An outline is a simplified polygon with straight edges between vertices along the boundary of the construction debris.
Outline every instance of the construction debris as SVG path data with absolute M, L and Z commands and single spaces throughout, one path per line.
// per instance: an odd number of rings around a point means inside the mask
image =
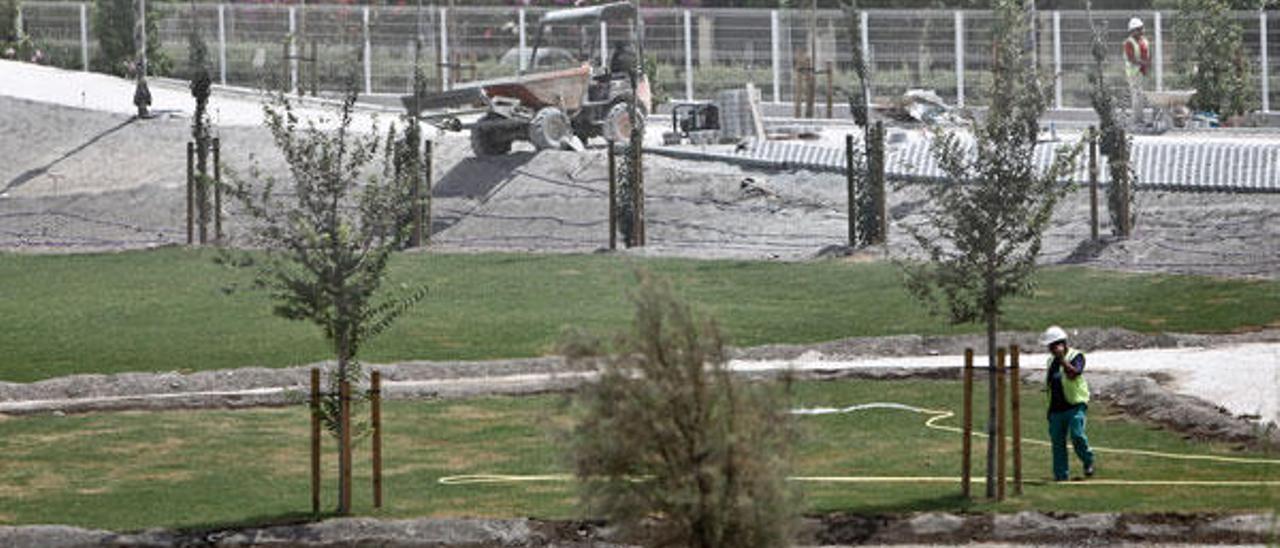
M 749 83 L 742 89 L 735 89 L 720 91 L 717 97 L 720 117 L 720 140 L 733 142 L 745 137 L 752 137 L 763 140 L 766 136 L 764 128 L 763 117 L 760 110 L 760 92 L 754 85 Z
M 964 119 L 950 106 L 941 99 L 934 90 L 916 89 L 910 89 L 897 99 L 889 114 L 898 119 L 905 121 L 912 121 L 932 125 L 954 125 L 964 123 Z

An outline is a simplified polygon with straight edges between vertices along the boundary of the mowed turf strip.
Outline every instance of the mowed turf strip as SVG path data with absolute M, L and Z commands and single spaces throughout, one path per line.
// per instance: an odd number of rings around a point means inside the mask
M 625 295 L 637 269 L 647 269 L 671 279 L 679 294 L 718 319 L 732 344 L 807 343 L 857 336 L 972 333 L 982 330 L 978 325 L 951 326 L 930 314 L 903 289 L 900 272 L 893 264 L 834 261 L 791 263 L 658 259 L 603 255 L 460 254 L 407 253 L 393 259 L 387 290 L 427 284 L 429 295 L 382 336 L 362 348 L 361 358 L 367 362 L 504 358 L 549 355 L 565 328 L 578 327 L 603 332 L 627 326 L 633 310 Z M 78 373 L 114 373 L 130 371 L 192 371 L 255 366 L 277 367 L 316 362 L 331 356 L 317 326 L 273 317 L 270 295 L 254 287 L 252 272 L 215 264 L 216 250 L 164 249 L 106 254 L 55 256 L 0 254 L 0 317 L 4 318 L 6 341 L 0 360 L 0 381 L 25 382 Z M 1075 327 L 1121 327 L 1139 331 L 1224 332 L 1280 325 L 1280 282 L 1165 275 L 1138 275 L 1077 268 L 1047 268 L 1039 274 L 1036 295 L 1009 301 L 1002 330 L 1037 330 L 1054 323 Z
M 281 409 L 230 411 L 134 412 L 0 418 L 0 453 L 6 456 L 0 471 L 0 524 L 57 523 L 127 531 L 156 526 L 190 528 L 259 524 L 304 517 L 310 510 L 307 410 L 301 406 Z M 570 474 L 565 441 L 576 413 L 565 394 L 518 398 L 496 397 L 451 401 L 394 401 L 384 405 L 384 509 L 371 509 L 369 440 L 360 441 L 355 449 L 355 513 L 385 517 L 462 516 L 581 518 L 572 482 L 440 485 L 440 477 L 464 474 Z M 1266 511 L 1280 505 L 1280 487 L 1196 487 L 1088 485 L 1027 484 L 1025 496 L 998 503 L 961 500 L 958 483 L 900 483 L 878 484 L 793 483 L 801 495 L 803 511 L 891 512 L 932 510 L 1013 511 Z M 793 461 L 795 476 L 959 476 L 961 436 L 924 427 L 927 416 L 900 410 L 878 409 L 846 414 L 795 418 L 800 434 Z M 842 381 L 795 383 L 793 407 L 844 406 L 874 402 L 891 402 L 958 412 L 942 425 L 959 426 L 960 385 L 959 381 Z M 1098 480 L 1280 480 L 1280 465 L 1186 461 L 1098 452 Z M 1266 457 L 1215 444 L 1194 442 L 1118 415 L 1098 402 L 1089 411 L 1088 434 L 1095 447 L 1138 449 L 1176 453 Z M 1035 385 L 1024 386 L 1023 430 L 1025 438 L 1045 440 L 1044 398 Z M 1050 454 L 1047 446 L 1027 444 L 1024 448 L 1026 479 L 1042 482 L 1050 477 Z M 336 456 L 332 439 L 325 439 L 323 508 L 331 509 L 336 499 Z M 982 476 L 983 440 L 975 440 L 975 476 Z M 985 409 L 984 390 L 975 390 L 975 408 Z M 1073 455 L 1072 476 L 1082 473 Z

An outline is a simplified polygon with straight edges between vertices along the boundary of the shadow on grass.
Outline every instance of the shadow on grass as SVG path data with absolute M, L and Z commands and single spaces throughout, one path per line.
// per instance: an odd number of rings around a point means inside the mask
M 950 494 L 902 500 L 883 504 L 841 504 L 837 507 L 825 505 L 820 506 L 805 514 L 813 517 L 823 517 L 848 514 L 855 514 L 865 516 L 885 514 L 894 514 L 924 512 L 958 512 L 967 511 L 981 505 L 985 500 L 980 489 L 975 491 L 973 498 L 966 498 L 958 492 Z

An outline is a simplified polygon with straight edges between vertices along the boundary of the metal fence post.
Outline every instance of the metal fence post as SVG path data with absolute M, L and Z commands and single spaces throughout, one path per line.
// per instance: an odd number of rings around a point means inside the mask
M 684 64 L 685 72 L 685 82 L 686 100 L 693 101 L 692 57 L 692 35 L 691 14 L 689 10 L 684 10 L 683 15 L 684 46 L 685 52 Z
M 781 66 L 780 41 L 781 43 L 779 14 L 777 10 L 770 10 L 771 22 L 771 59 L 772 73 L 773 103 L 781 103 Z
M 447 20 L 447 8 L 441 6 L 440 11 L 440 50 L 441 52 L 439 60 L 442 68 L 442 80 L 441 89 L 445 91 L 450 90 L 450 67 L 448 62 L 449 58 Z
M 81 3 L 81 64 L 84 68 L 84 72 L 88 72 L 88 5 Z M 1264 44 L 1266 44 L 1266 38 L 1262 38 Z M 1264 22 L 1262 28 L 1267 28 Z
M 874 57 L 869 38 L 869 13 L 865 10 L 860 13 L 860 23 L 861 43 L 863 58 L 869 74 L 875 75 L 876 71 L 874 67 Z M 868 89 L 866 93 L 867 97 L 870 97 L 872 93 L 870 89 L 871 83 L 867 82 Z
M 1055 90 L 1055 109 L 1061 110 L 1063 107 L 1063 83 L 1062 60 L 1061 37 L 1061 23 L 1060 12 L 1056 10 L 1052 13 L 1053 35 L 1054 86 Z
M 956 89 L 956 102 L 957 106 L 963 108 L 965 103 L 964 60 L 964 17 L 962 11 L 958 10 L 954 12 L 955 42 L 955 67 Z
M 225 86 L 227 83 L 227 76 L 226 47 L 225 4 L 218 4 L 218 25 L 219 47 L 219 65 L 220 83 Z
M 524 8 L 518 9 L 518 36 L 519 42 L 518 65 L 519 73 L 523 74 L 528 68 L 528 60 L 526 59 L 527 51 L 526 20 L 526 12 Z
M 24 12 L 22 3 L 18 2 L 16 8 L 15 19 L 14 24 L 15 28 L 14 29 L 19 37 L 25 34 L 24 21 Z
M 1160 12 L 1156 11 L 1154 15 L 1154 45 L 1155 85 L 1156 91 L 1163 91 L 1163 70 L 1164 60 L 1162 32 L 1162 17 Z
M 1261 71 L 1261 103 L 1263 112 L 1270 112 L 1269 95 L 1269 76 L 1268 43 L 1268 16 L 1266 10 L 1260 10 L 1259 14 L 1260 34 L 1259 32 Z
M 296 6 L 290 6 L 288 11 L 289 33 L 288 42 L 289 84 L 291 93 L 296 93 L 298 89 L 297 39 L 296 32 Z
M 363 63 L 364 85 L 366 94 L 372 94 L 371 41 L 369 27 L 369 6 L 363 7 L 362 20 L 363 46 Z

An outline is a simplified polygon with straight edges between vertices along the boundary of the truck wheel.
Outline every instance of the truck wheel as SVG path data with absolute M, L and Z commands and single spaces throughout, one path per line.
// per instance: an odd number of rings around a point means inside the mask
M 471 129 L 471 147 L 475 156 L 485 156 L 502 155 L 511 151 L 512 141 L 504 136 L 499 132 L 484 127 L 483 123 L 491 118 L 487 116 Z
M 573 135 L 572 121 L 561 109 L 554 107 L 547 107 L 538 111 L 534 116 L 529 125 L 529 138 L 538 150 L 561 148 L 566 139 Z
M 627 102 L 618 102 L 611 106 L 606 115 L 603 126 L 603 134 L 606 140 L 613 142 L 623 142 L 629 140 L 633 125 L 630 115 L 630 108 Z M 638 123 L 643 132 L 645 114 L 642 107 L 637 106 Z

